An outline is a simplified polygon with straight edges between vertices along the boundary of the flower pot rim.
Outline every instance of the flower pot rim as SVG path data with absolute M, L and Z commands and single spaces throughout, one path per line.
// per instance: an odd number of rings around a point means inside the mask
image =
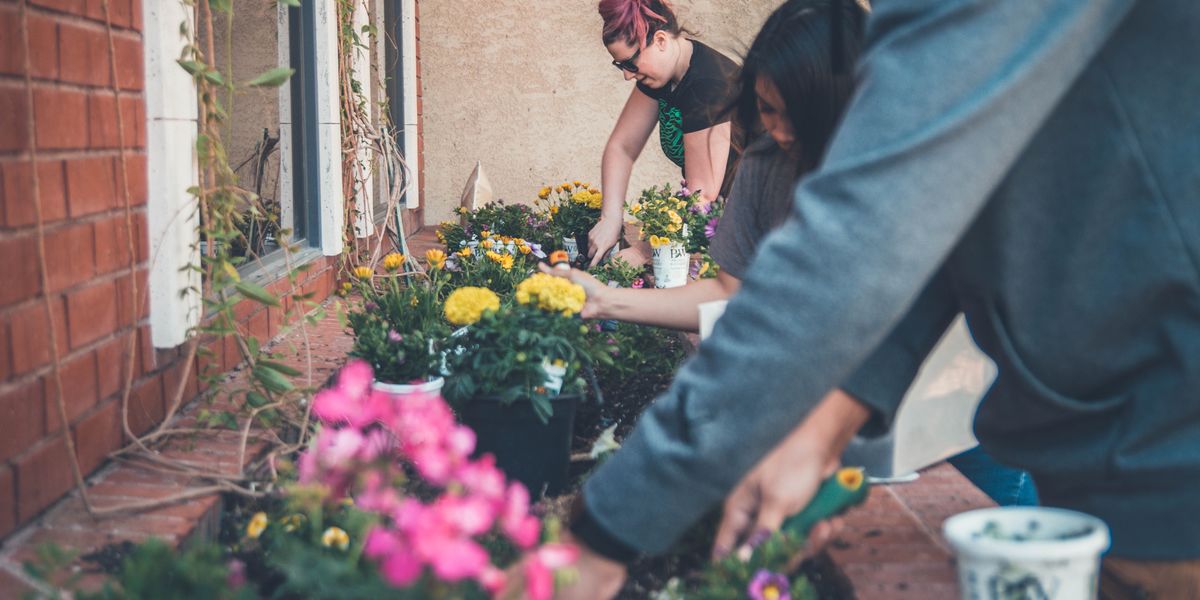
M 1100 519 L 1082 512 L 1050 507 L 994 507 L 969 511 L 952 516 L 943 524 L 943 535 L 958 555 L 965 557 L 987 560 L 1000 560 L 1020 562 L 1098 558 L 1110 545 L 1109 527 Z M 1080 535 L 1064 539 L 1017 540 L 976 537 L 987 522 L 1014 523 L 1027 522 L 1032 519 L 1047 521 L 1056 521 L 1060 524 L 1073 521 L 1075 527 L 1092 529 Z

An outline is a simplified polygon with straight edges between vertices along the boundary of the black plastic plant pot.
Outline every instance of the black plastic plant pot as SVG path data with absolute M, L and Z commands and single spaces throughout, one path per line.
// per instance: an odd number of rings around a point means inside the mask
M 462 424 L 472 427 L 476 435 L 476 456 L 488 453 L 495 455 L 497 465 L 510 479 L 521 481 L 529 490 L 532 498 L 539 498 L 544 488 L 546 495 L 556 495 L 565 490 L 567 483 L 574 422 L 580 395 L 561 395 L 552 399 L 553 413 L 548 423 L 542 423 L 529 400 L 519 400 L 509 405 L 502 404 L 494 398 L 475 399 L 459 410 Z

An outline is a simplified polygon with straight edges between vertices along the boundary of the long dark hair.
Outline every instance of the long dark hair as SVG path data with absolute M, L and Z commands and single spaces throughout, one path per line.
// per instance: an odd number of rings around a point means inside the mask
M 761 131 L 755 86 L 761 75 L 775 84 L 785 104 L 787 116 L 791 122 L 799 149 L 801 172 L 811 170 L 819 164 L 854 89 L 853 66 L 861 51 L 864 10 L 853 0 L 788 0 L 769 16 L 747 53 L 739 77 L 739 92 L 732 109 L 740 129 L 747 133 L 746 139 L 752 139 Z M 834 33 L 835 26 L 840 28 L 840 36 Z

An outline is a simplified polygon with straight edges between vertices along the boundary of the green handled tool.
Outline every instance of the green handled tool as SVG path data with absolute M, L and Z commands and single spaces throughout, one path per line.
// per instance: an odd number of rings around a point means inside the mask
M 808 505 L 801 511 L 785 520 L 781 529 L 795 535 L 806 536 L 816 523 L 843 513 L 848 509 L 865 501 L 869 490 L 862 467 L 846 467 L 840 469 L 824 481 Z

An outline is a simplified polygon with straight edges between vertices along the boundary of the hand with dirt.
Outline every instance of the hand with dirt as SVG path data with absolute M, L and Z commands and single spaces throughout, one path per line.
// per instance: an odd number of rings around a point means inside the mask
M 869 416 L 869 411 L 850 396 L 838 389 L 826 396 L 802 423 L 752 469 L 729 495 L 724 504 L 724 514 L 713 545 L 713 558 L 720 559 L 734 551 L 748 558 L 754 547 L 763 542 L 778 529 L 786 518 L 803 510 L 816 493 L 823 480 L 836 470 L 841 452 L 848 441 Z M 814 553 L 831 540 L 842 527 L 842 519 L 836 518 L 816 524 L 809 533 L 805 554 Z

